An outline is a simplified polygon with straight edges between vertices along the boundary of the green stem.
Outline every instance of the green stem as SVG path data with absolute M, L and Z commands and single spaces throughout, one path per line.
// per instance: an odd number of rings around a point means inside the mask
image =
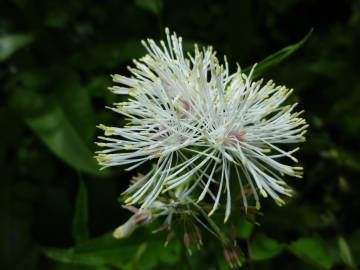
M 199 210 L 200 212 L 207 221 L 210 226 L 218 236 L 222 243 L 226 245 L 226 244 L 230 243 L 230 242 L 229 238 L 225 235 L 219 227 L 207 214 L 203 209 L 195 204 L 194 204 Z

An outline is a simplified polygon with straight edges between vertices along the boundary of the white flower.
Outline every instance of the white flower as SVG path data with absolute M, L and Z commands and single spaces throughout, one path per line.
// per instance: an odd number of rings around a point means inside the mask
M 130 96 L 127 101 L 116 103 L 112 110 L 125 116 L 129 122 L 125 127 L 114 127 L 98 126 L 105 131 L 106 137 L 100 137 L 103 141 L 99 145 L 106 148 L 97 154 L 98 162 L 104 167 L 120 165 L 130 165 L 129 171 L 150 160 L 157 163 L 144 177 L 130 186 L 125 192 L 128 204 L 141 204 L 141 209 L 146 209 L 158 198 L 161 193 L 174 192 L 178 198 L 191 198 L 195 201 L 210 200 L 212 205 L 211 215 L 225 200 L 225 222 L 231 213 L 232 197 L 237 189 L 241 196 L 243 205 L 246 210 L 249 204 L 246 192 L 249 188 L 259 208 L 259 193 L 265 197 L 270 196 L 279 204 L 284 204 L 281 195 L 291 195 L 291 191 L 282 179 L 284 175 L 302 177 L 302 167 L 282 164 L 284 157 L 298 162 L 292 154 L 299 149 L 285 150 L 280 146 L 303 141 L 307 126 L 304 119 L 298 117 L 302 112 L 293 112 L 296 105 L 282 105 L 292 91 L 284 86 L 276 86 L 271 80 L 264 85 L 261 81 L 251 82 L 252 71 L 248 76 L 239 69 L 234 73 L 230 74 L 226 57 L 222 66 L 211 47 L 200 51 L 195 45 L 195 54 L 185 56 L 182 47 L 182 39 L 166 30 L 167 44 L 161 40 L 160 46 L 150 39 L 143 43 L 149 53 L 138 61 L 134 60 L 135 68 L 129 68 L 132 77 L 113 75 L 113 80 L 120 85 L 109 88 L 113 93 Z M 226 199 L 222 198 L 222 193 L 226 193 Z

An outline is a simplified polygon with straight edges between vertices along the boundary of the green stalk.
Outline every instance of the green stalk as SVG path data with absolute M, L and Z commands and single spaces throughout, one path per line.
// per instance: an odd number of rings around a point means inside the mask
M 226 245 L 230 243 L 230 242 L 229 238 L 225 235 L 219 227 L 207 214 L 202 208 L 195 204 L 194 204 L 199 210 L 200 212 L 207 221 L 210 226 L 218 236 L 222 243 Z

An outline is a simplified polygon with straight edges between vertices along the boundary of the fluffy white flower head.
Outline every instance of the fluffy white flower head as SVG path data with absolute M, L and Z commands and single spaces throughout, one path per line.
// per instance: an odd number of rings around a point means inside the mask
M 307 126 L 304 119 L 298 117 L 302 112 L 294 112 L 295 105 L 282 105 L 292 91 L 284 86 L 276 86 L 271 80 L 265 84 L 261 81 L 252 82 L 251 78 L 253 70 L 247 75 L 241 72 L 240 67 L 235 73 L 230 74 L 226 57 L 222 65 L 211 47 L 201 50 L 195 45 L 195 53 L 184 55 L 181 37 L 172 34 L 166 29 L 167 42 L 161 41 L 159 46 L 151 39 L 142 42 L 149 54 L 138 60 L 134 60 L 134 68 L 129 67 L 130 77 L 113 74 L 113 81 L 119 85 L 109 88 L 113 93 L 126 96 L 127 100 L 116 104 L 110 109 L 126 117 L 128 124 L 123 127 L 109 127 L 102 125 L 98 126 L 105 131 L 105 136 L 98 145 L 105 148 L 97 154 L 98 162 L 104 167 L 127 165 L 129 171 L 148 161 L 156 163 L 147 174 L 137 181 L 132 183 L 125 193 L 127 197 L 126 204 L 140 204 L 142 209 L 146 209 L 163 193 L 172 192 L 178 200 L 206 201 L 211 203 L 210 215 L 223 204 L 225 205 L 225 221 L 229 217 L 236 197 L 240 197 L 242 206 L 247 209 L 249 205 L 249 192 L 259 208 L 259 194 L 265 197 L 271 196 L 279 205 L 283 204 L 282 195 L 291 195 L 291 191 L 282 179 L 284 175 L 301 177 L 303 168 L 284 164 L 285 158 L 293 163 L 298 161 L 292 154 L 299 149 L 284 150 L 284 145 L 304 141 Z

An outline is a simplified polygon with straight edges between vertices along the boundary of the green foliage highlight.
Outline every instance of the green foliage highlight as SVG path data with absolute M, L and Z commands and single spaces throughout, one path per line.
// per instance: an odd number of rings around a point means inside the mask
M 313 31 L 313 29 L 311 29 L 307 35 L 298 42 L 291 45 L 287 46 L 280 50 L 272 54 L 259 62 L 254 69 L 253 78 L 255 79 L 259 77 L 271 68 L 278 64 L 290 56 L 294 53 L 300 48 L 304 45 L 311 35 Z M 249 73 L 253 67 L 249 67 L 244 70 L 245 73 Z
M 40 115 L 30 117 L 26 118 L 26 122 L 38 137 L 61 159 L 71 166 L 79 170 L 90 174 L 99 175 L 98 167 L 94 159 L 92 158 L 93 154 L 91 150 L 79 135 L 73 126 L 69 121 L 61 108 L 57 106 L 46 112 Z
M 0 36 L 0 62 L 7 60 L 10 56 L 18 50 L 28 45 L 33 41 L 33 37 L 31 35 L 23 34 L 8 34 L 6 35 Z
M 264 234 L 257 234 L 254 238 L 251 243 L 251 257 L 254 261 L 261 260 L 265 260 L 270 259 L 275 256 L 279 254 L 284 248 L 284 244 L 280 244 L 275 240 L 271 238 L 270 238 Z
M 73 235 L 74 239 L 76 243 L 80 243 L 84 242 L 89 239 L 88 222 L 88 198 L 87 189 L 85 184 L 83 180 L 79 180 L 79 188 L 76 200 L 74 217 L 73 220 L 73 229 L 72 227 Z
M 338 243 L 340 255 L 340 257 L 344 264 L 350 269 L 358 269 L 354 261 L 351 250 L 346 241 L 343 237 L 339 237 L 338 239 Z
M 43 249 L 45 254 L 49 257 L 60 262 L 81 265 L 106 266 L 106 265 L 114 267 L 117 269 L 151 269 L 160 264 L 170 265 L 175 263 L 179 260 L 180 252 L 180 247 L 178 242 L 172 243 L 164 249 L 164 242 L 160 238 L 150 234 L 144 230 L 140 230 L 131 238 L 120 240 L 113 238 L 111 233 L 95 238 L 69 249 L 47 248 Z M 143 239 L 147 239 L 145 244 Z
M 162 12 L 163 6 L 163 1 L 161 0 L 135 0 L 135 2 L 139 7 L 149 11 L 157 15 L 158 15 Z
M 244 218 L 241 218 L 238 223 L 237 226 L 237 234 L 239 238 L 248 239 L 251 235 L 253 231 L 254 227 L 255 226 Z
M 290 244 L 289 251 L 302 260 L 314 266 L 318 267 L 322 269 L 329 269 L 332 267 L 333 261 L 326 249 L 324 243 L 320 239 L 316 238 L 308 238 L 304 237 L 297 240 Z

